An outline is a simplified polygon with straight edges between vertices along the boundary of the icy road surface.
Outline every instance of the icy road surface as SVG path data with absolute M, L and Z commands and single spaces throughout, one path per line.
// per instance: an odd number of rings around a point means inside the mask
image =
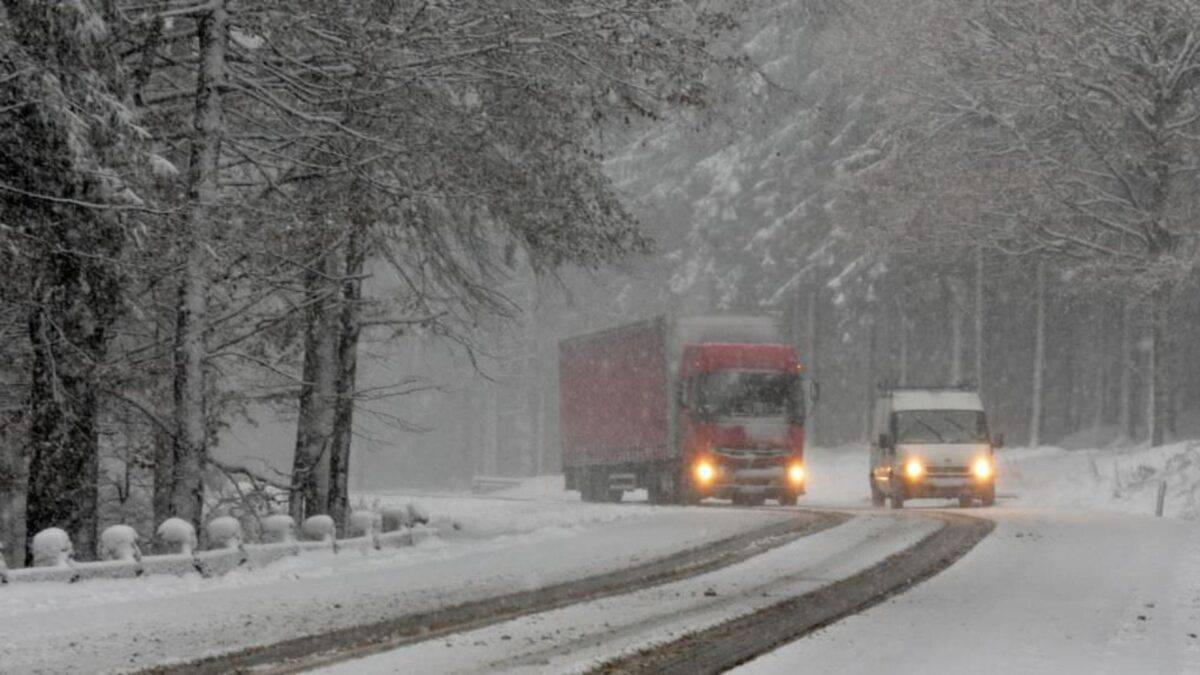
M 90 580 L 72 584 L 17 584 L 0 588 L 0 669 L 1 673 L 108 671 L 143 668 L 167 662 L 185 662 L 202 657 L 571 580 L 624 568 L 790 518 L 788 512 L 592 504 L 558 500 L 546 502 L 459 497 L 422 500 L 439 522 L 439 514 L 450 514 L 462 529 L 456 530 L 445 520 L 437 523 L 446 536 L 414 548 L 317 554 L 288 559 L 259 570 L 240 570 L 218 579 L 161 576 L 124 580 Z
M 1167 674 L 1200 673 L 1200 526 L 1193 522 L 1118 514 L 1088 514 L 1002 509 L 976 511 L 998 521 L 996 531 L 950 569 L 897 597 L 764 656 L 735 671 L 738 675 L 892 673 L 1146 673 Z
M 883 513 L 862 515 L 836 527 L 797 540 L 740 563 L 688 579 L 524 617 L 441 639 L 431 640 L 362 659 L 346 662 L 320 672 L 340 675 L 398 673 L 574 672 L 588 669 L 618 655 L 646 647 L 735 618 L 852 575 L 916 543 L 939 528 L 941 522 L 915 514 Z

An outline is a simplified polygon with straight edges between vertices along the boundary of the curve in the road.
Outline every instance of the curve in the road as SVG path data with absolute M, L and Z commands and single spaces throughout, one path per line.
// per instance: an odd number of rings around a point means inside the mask
M 847 616 L 860 612 L 935 575 L 951 565 L 973 548 L 993 530 L 995 524 L 990 520 L 949 513 L 930 513 L 929 516 L 943 520 L 945 525 L 912 546 L 850 577 L 752 613 L 636 653 L 609 661 L 594 669 L 593 673 L 651 673 L 689 675 L 700 673 L 720 673 Z

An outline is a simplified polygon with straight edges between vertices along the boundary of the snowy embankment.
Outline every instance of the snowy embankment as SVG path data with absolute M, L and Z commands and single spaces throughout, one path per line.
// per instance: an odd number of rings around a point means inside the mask
M 1069 450 L 1055 447 L 1029 448 L 1006 448 L 996 451 L 1000 505 L 1024 508 L 1050 508 L 1077 511 L 1106 511 L 1139 514 L 1154 514 L 1159 483 L 1166 480 L 1165 516 L 1200 520 L 1200 441 L 1185 441 L 1157 448 L 1113 446 L 1109 448 Z M 810 472 L 809 492 L 801 505 L 864 505 L 869 503 L 868 482 L 868 458 L 865 446 L 846 446 L 838 449 L 811 449 L 807 456 Z M 930 499 L 929 504 L 950 503 Z
M 85 664 L 89 671 L 119 671 L 193 659 L 340 629 L 614 571 L 728 537 L 787 518 L 786 512 L 671 508 L 631 505 L 583 504 L 548 481 L 524 489 L 554 492 L 554 500 L 534 500 L 520 491 L 491 498 L 418 496 L 428 509 L 439 535 L 406 549 L 309 552 L 254 570 L 237 569 L 222 577 L 206 579 L 197 574 L 116 580 L 89 579 L 73 584 L 18 584 L 0 589 L 0 663 L 4 672 L 70 672 Z M 383 506 L 410 501 L 412 495 L 374 495 Z

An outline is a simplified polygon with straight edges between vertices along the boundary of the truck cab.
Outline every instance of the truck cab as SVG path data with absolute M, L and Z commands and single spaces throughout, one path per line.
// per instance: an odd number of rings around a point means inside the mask
M 907 499 L 942 498 L 958 499 L 961 507 L 971 506 L 977 498 L 986 507 L 995 503 L 995 449 L 1002 445 L 1002 437 L 991 435 L 986 414 L 977 390 L 962 388 L 887 389 L 876 401 L 872 419 L 874 437 L 870 450 L 870 487 L 873 505 L 881 506 L 889 499 L 893 508 L 902 508 Z
M 686 466 L 692 466 L 691 491 L 696 498 L 709 497 L 727 498 L 738 504 L 761 504 L 766 498 L 775 499 L 780 505 L 792 505 L 805 492 L 804 441 L 805 395 L 794 350 L 789 346 L 778 344 L 704 343 L 685 346 L 680 375 L 680 425 Z

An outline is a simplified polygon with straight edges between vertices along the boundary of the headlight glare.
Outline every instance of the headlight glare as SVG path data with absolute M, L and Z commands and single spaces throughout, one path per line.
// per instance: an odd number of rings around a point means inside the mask
M 990 479 L 994 473 L 994 467 L 991 460 L 986 457 L 980 457 L 973 462 L 972 471 L 976 479 L 985 480 Z
M 921 478 L 925 472 L 925 468 L 921 460 L 916 458 L 912 458 L 907 461 L 905 465 L 905 474 L 909 479 L 914 480 Z
M 788 471 L 789 480 L 794 484 L 799 484 L 805 481 L 805 471 L 802 464 L 797 463 L 791 465 Z

